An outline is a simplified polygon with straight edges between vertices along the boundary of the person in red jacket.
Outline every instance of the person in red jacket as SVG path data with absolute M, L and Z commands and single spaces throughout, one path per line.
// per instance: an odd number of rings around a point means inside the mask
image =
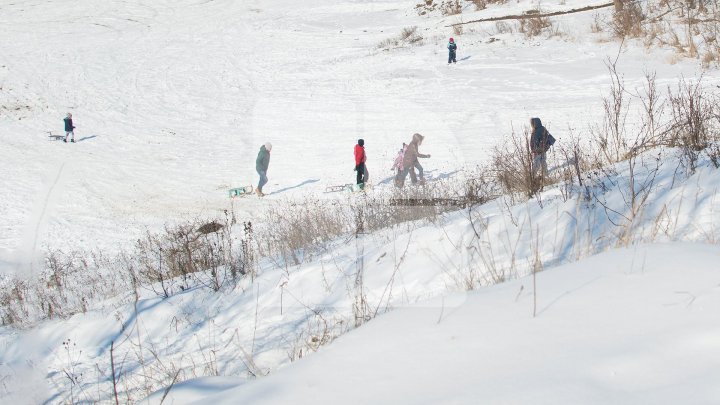
M 363 189 L 365 183 L 368 179 L 368 172 L 366 166 L 366 156 L 364 146 L 364 139 L 358 139 L 357 146 L 356 144 L 354 149 L 355 163 L 355 170 L 357 173 L 357 183 L 360 189 Z

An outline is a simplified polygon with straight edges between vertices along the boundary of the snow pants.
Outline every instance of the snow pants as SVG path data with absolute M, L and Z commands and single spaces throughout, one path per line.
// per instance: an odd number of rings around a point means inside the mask
M 357 173 L 356 174 L 356 183 L 358 184 L 362 184 L 368 181 L 369 174 L 367 170 L 366 164 L 364 162 L 359 165 L 356 168 Z
M 548 175 L 548 171 L 546 157 L 546 153 L 542 152 L 544 153 L 539 153 L 535 154 L 533 159 L 532 166 L 533 177 L 537 176 L 538 172 L 540 172 L 543 179 Z
M 262 188 L 268 181 L 267 175 L 265 170 L 257 170 L 258 173 L 260 177 L 257 188 L 259 190 L 262 192 Z

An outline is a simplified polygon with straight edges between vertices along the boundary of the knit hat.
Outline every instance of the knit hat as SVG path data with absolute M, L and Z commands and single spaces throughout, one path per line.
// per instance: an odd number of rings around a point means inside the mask
M 357 142 L 359 146 L 363 147 L 364 145 L 364 139 L 358 139 L 358 142 Z
M 449 40 L 450 42 L 454 42 L 454 38 L 453 40 L 452 36 Z
M 270 151 L 272 148 L 272 144 L 270 142 L 266 142 L 264 145 L 267 150 Z

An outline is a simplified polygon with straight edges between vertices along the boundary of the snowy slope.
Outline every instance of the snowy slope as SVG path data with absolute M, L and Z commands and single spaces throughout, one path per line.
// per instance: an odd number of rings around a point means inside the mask
M 386 180 L 396 149 L 417 131 L 428 136 L 423 148 L 434 157 L 426 166 L 431 176 L 441 176 L 485 160 L 490 149 L 513 130 L 522 132 L 530 116 L 540 116 L 561 140 L 569 127 L 583 131 L 600 116 L 599 99 L 608 83 L 604 60 L 618 54 L 618 44 L 589 34 L 590 16 L 559 20 L 564 36 L 527 40 L 520 34 L 493 35 L 494 25 L 480 25 L 459 39 L 459 65 L 446 67 L 445 40 L 453 31 L 445 26 L 454 19 L 420 17 L 413 11 L 414 1 L 224 1 L 202 2 L 188 0 L 177 2 L 17 2 L 2 4 L 2 17 L 0 50 L 5 57 L 0 71 L 1 103 L 9 108 L 0 115 L 0 172 L 4 173 L 0 213 L 0 262 L 16 263 L 44 246 L 59 248 L 125 245 L 149 226 L 152 230 L 180 216 L 211 216 L 231 206 L 226 188 L 255 182 L 254 159 L 260 145 L 269 140 L 274 143 L 270 172 L 269 199 L 319 192 L 327 185 L 352 181 L 352 148 L 357 138 L 366 138 L 370 173 L 376 183 Z M 631 89 L 647 70 L 657 70 L 659 88 L 675 82 L 680 74 L 693 78 L 699 69 L 694 61 L 668 65 L 663 51 L 652 53 L 629 46 L 622 51 L 619 64 Z M 422 46 L 381 51 L 375 47 L 385 39 L 398 36 L 403 27 L 416 25 L 425 40 Z M 79 142 L 70 146 L 48 138 L 48 131 L 60 135 L 63 116 L 73 111 Z M 259 209 L 256 199 L 236 200 L 234 210 L 249 215 Z M 713 71 L 705 76 L 709 84 L 719 79 Z M 521 1 L 508 11 L 531 5 Z
M 473 208 L 474 220 L 484 222 L 486 230 L 476 237 L 466 211 L 447 214 L 433 223 L 422 222 L 403 225 L 357 239 L 341 237 L 313 261 L 286 267 L 264 260 L 254 283 L 246 278 L 235 288 L 216 293 L 207 288 L 193 288 L 164 299 L 145 289 L 136 305 L 129 299 L 105 302 L 67 320 L 46 321 L 26 331 L 0 327 L 0 372 L 5 382 L 3 396 L 9 399 L 30 398 L 33 402 L 106 401 L 112 398 L 111 359 L 115 361 L 122 398 L 132 403 L 159 389 L 155 401 L 170 387 L 177 402 L 200 397 L 240 384 L 250 387 L 283 367 L 291 369 L 319 353 L 335 353 L 333 340 L 354 328 L 353 311 L 358 250 L 365 261 L 363 289 L 372 316 L 403 308 L 431 309 L 425 316 L 436 320 L 462 310 L 468 315 L 457 320 L 479 336 L 514 321 L 517 327 L 495 337 L 491 349 L 524 363 L 525 355 L 517 347 L 559 357 L 558 374 L 581 364 L 562 352 L 571 343 L 561 339 L 581 339 L 569 325 L 576 325 L 587 334 L 595 334 L 595 345 L 577 349 L 580 360 L 606 341 L 614 341 L 618 356 L 644 342 L 651 351 L 663 338 L 654 328 L 663 328 L 664 333 L 687 329 L 687 320 L 673 308 L 658 305 L 650 312 L 644 312 L 643 302 L 688 303 L 708 294 L 692 325 L 705 325 L 708 329 L 688 329 L 687 339 L 718 340 L 716 326 L 718 283 L 717 248 L 720 172 L 707 164 L 685 180 L 676 177 L 677 162 L 668 158 L 657 177 L 657 187 L 629 242 L 599 204 L 585 201 L 582 194 L 564 202 L 556 187 L 544 193 L 542 205 L 536 199 L 507 209 L 507 201 L 498 200 Z M 424 334 L 405 332 L 405 322 L 414 322 L 414 316 L 389 314 L 372 320 L 349 337 L 379 323 L 362 343 L 371 349 L 394 337 L 404 342 Z M 574 387 L 573 392 L 589 401 L 607 390 L 627 391 L 628 378 L 621 378 L 605 387 Z M 514 282 L 468 295 L 475 304 L 462 305 L 457 292 L 471 286 L 492 284 L 497 277 Z M 532 270 L 534 261 L 541 260 L 544 271 L 539 273 L 537 319 L 532 319 Z M 601 195 L 611 211 L 626 212 L 619 186 Z M 371 370 L 417 364 L 400 353 L 389 363 L 366 363 Z M 645 241 L 667 242 L 649 249 L 633 246 L 615 251 L 611 248 Z M 698 374 L 708 365 L 698 360 L 681 369 Z M 467 352 L 486 348 L 460 346 L 448 362 Z M 542 331 L 545 340 L 528 348 L 527 341 Z M 643 395 L 657 395 L 653 380 L 640 380 L 651 387 Z M 567 264 L 610 249 L 610 253 L 575 264 Z M 553 321 L 538 331 L 533 329 L 539 320 L 549 318 Z M 476 319 L 485 313 L 490 318 L 480 331 Z M 504 379 L 515 379 L 514 368 L 504 368 Z M 678 240 L 703 242 L 711 245 L 672 244 Z M 638 367 L 652 367 L 650 360 L 637 359 Z M 488 374 L 497 368 L 472 363 Z M 552 316 L 556 305 L 567 300 L 564 309 Z M 635 372 L 633 367 L 617 366 L 620 373 Z M 328 389 L 327 402 L 336 396 L 338 390 Z M 698 379 L 697 385 L 709 389 L 715 386 Z M 711 346 L 703 356 L 714 362 Z M 215 379 L 202 378 L 209 375 L 232 376 Z M 244 395 L 261 396 L 253 388 Z M 500 384 L 496 395 L 507 395 Z M 610 325 L 596 331 L 591 325 Z M 627 170 L 620 170 L 617 177 L 624 178 Z M 360 360 L 372 355 L 361 351 Z M 73 385 L 67 375 L 79 378 Z M 636 327 L 650 330 L 645 336 Z M 537 363 L 531 363 L 526 370 L 534 370 Z M 599 313 L 580 309 L 594 307 Z M 531 389 L 517 395 L 531 395 Z
M 720 331 L 717 315 L 720 308 L 720 250 L 714 245 L 660 244 L 620 249 L 538 274 L 535 289 L 531 277 L 464 294 L 456 294 L 393 311 L 342 337 L 312 357 L 265 378 L 229 390 L 230 381 L 195 380 L 174 388 L 164 403 L 251 403 L 256 404 L 297 403 L 303 404 L 372 403 L 414 404 L 419 403 L 536 403 L 545 404 L 568 403 L 598 404 L 617 403 L 678 403 L 711 404 L 720 400 Z M 537 313 L 533 318 L 534 299 Z
M 255 219 L 270 202 L 309 195 L 344 199 L 322 193 L 326 185 L 350 182 L 354 177 L 351 150 L 358 137 L 365 137 L 370 170 L 378 194 L 389 188 L 390 164 L 397 148 L 417 131 L 428 136 L 421 150 L 433 158 L 423 162 L 430 177 L 462 177 L 462 168 L 487 161 L 491 150 L 513 131 L 522 132 L 530 116 L 540 116 L 561 143 L 571 129 L 583 136 L 601 117 L 601 99 L 609 83 L 604 61 L 615 58 L 630 90 L 639 87 L 646 71 L 657 71 L 657 87 L 675 86 L 680 76 L 697 77 L 700 68 L 694 59 L 671 64 L 668 50 L 647 51 L 638 42 L 620 45 L 590 33 L 591 15 L 559 19 L 562 36 L 528 39 L 517 33 L 496 34 L 493 25 L 480 25 L 458 37 L 446 26 L 458 17 L 419 17 L 413 10 L 416 1 L 319 0 L 227 1 L 22 1 L 0 3 L 0 106 L 0 272 L 20 272 L 47 247 L 115 250 L 133 243 L 146 228 L 156 229 L 181 217 L 212 217 L 230 208 L 242 219 Z M 717 244 L 720 177 L 706 160 L 687 181 L 676 180 L 678 162 L 670 150 L 645 216 L 639 219 L 632 243 L 659 241 L 666 244 L 620 250 L 576 264 L 565 265 L 620 244 L 619 229 L 610 223 L 607 212 L 575 196 L 565 201 L 557 188 L 549 190 L 542 199 L 511 207 L 502 199 L 475 211 L 489 225 L 482 241 L 507 279 L 527 276 L 537 255 L 548 271 L 538 276 L 538 317 L 532 318 L 530 279 L 525 278 L 491 289 L 461 295 L 466 276 L 482 267 L 463 248 L 473 239 L 466 211 L 441 217 L 437 224 L 415 223 L 365 237 L 366 292 L 375 312 L 411 306 L 382 316 L 328 346 L 324 345 L 351 329 L 356 246 L 344 237 L 314 262 L 283 268 L 263 260 L 259 278 L 219 294 L 198 287 L 163 300 L 146 291 L 135 306 L 120 298 L 94 306 L 70 319 L 45 322 L 29 330 L 0 327 L 0 403 L 112 402 L 111 341 L 124 401 L 136 401 L 159 389 L 151 399 L 158 401 L 177 375 L 169 396 L 177 404 L 221 392 L 212 400 L 274 402 L 316 398 L 319 402 L 374 402 L 379 396 L 391 402 L 664 402 L 717 402 L 718 280 L 716 247 L 670 243 L 678 240 Z M 255 182 L 254 159 L 260 144 L 274 143 L 266 198 L 227 199 L 226 188 Z M 425 40 L 421 45 L 381 51 L 375 46 L 409 26 L 417 26 Z M 63 115 L 73 112 L 79 143 L 65 144 L 47 136 L 61 133 Z M 465 15 L 469 18 L 519 12 L 534 4 L 522 1 Z M 446 66 L 445 40 L 454 35 L 460 47 L 457 66 Z M 603 196 L 612 209 L 626 209 L 622 196 L 614 189 Z M 586 4 L 574 0 L 546 6 L 550 11 Z M 703 79 L 709 87 L 720 83 L 720 74 L 709 70 Z M 253 380 L 252 373 L 272 375 Z

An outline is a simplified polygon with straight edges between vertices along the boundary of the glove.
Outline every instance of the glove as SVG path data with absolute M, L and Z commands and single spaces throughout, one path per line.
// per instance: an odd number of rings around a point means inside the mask
M 358 171 L 358 167 L 360 166 L 356 165 L 354 168 L 354 171 Z
M 429 154 L 426 156 L 429 158 L 431 158 L 431 155 Z

